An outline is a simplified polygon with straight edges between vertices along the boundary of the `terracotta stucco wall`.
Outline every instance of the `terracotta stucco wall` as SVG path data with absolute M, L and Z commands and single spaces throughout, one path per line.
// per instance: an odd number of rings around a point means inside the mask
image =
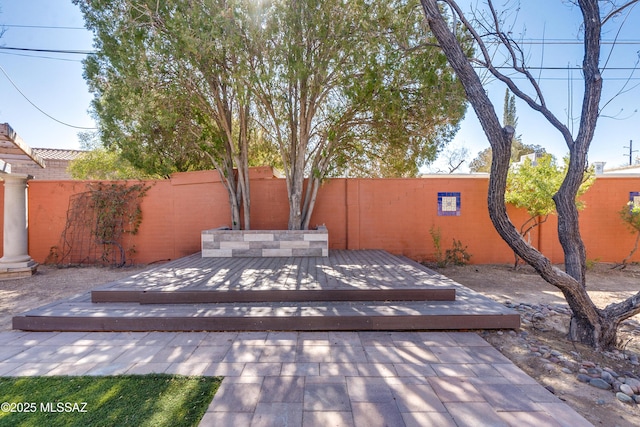
M 485 177 L 442 177 L 421 179 L 329 179 L 320 189 L 311 222 L 312 226 L 323 224 L 329 228 L 331 249 L 383 249 L 419 260 L 435 258 L 430 229 L 440 229 L 443 251 L 451 246 L 453 239 L 460 240 L 472 257 L 472 263 L 511 263 L 514 255 L 496 233 L 488 216 L 486 198 L 488 182 Z M 200 231 L 230 224 L 227 195 L 215 171 L 175 174 L 170 180 L 149 181 L 151 188 L 143 201 L 143 221 L 135 241 L 135 263 L 145 263 L 182 257 L 200 250 Z M 640 191 L 640 177 L 601 177 L 584 197 L 587 207 L 580 213 L 582 235 L 586 245 L 589 259 L 611 262 L 618 262 L 627 255 L 635 239 L 620 220 L 618 212 L 629 199 L 629 192 Z M 31 181 L 29 192 L 30 227 L 29 232 L 30 255 L 38 262 L 44 262 L 52 247 L 60 244 L 60 237 L 65 225 L 69 198 L 73 194 L 86 191 L 86 183 L 75 181 Z M 251 183 L 252 229 L 286 229 L 288 217 L 286 182 L 257 171 Z M 555 216 L 530 235 L 531 245 L 538 247 L 556 263 L 562 262 L 562 251 L 558 242 Z M 438 192 L 455 192 L 461 195 L 460 216 L 438 216 Z M 524 212 L 509 208 L 509 215 L 518 227 L 526 218 Z M 640 261 L 640 252 L 633 260 Z
M 3 223 L 4 213 L 4 183 L 0 181 L 0 225 L 4 224 Z M 0 244 L 5 240 L 4 239 L 3 227 L 0 227 Z M 2 244 L 1 244 L 0 245 L 0 257 L 2 256 L 3 252 Z

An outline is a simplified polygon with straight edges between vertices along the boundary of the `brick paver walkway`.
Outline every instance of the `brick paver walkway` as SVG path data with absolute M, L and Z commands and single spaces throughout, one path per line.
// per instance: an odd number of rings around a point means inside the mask
M 0 332 L 0 376 L 141 374 L 159 372 L 193 375 L 225 376 L 222 384 L 200 425 L 220 427 L 267 426 L 523 426 L 527 425 L 580 427 L 591 425 L 572 409 L 537 383 L 476 334 L 455 332 L 230 332 L 54 333 Z

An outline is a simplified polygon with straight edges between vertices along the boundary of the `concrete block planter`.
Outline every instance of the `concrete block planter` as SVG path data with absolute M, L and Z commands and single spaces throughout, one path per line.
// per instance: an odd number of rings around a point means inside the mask
M 307 257 L 328 256 L 328 230 L 324 225 L 315 230 L 239 230 L 217 229 L 206 230 L 201 233 L 202 257 Z

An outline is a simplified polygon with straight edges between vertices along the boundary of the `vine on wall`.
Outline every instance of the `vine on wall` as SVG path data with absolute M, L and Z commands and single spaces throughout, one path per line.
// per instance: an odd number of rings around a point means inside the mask
M 119 266 L 124 266 L 136 252 L 133 238 L 137 233 L 142 221 L 141 201 L 150 187 L 142 183 L 132 185 L 124 183 L 87 183 L 88 191 L 74 195 L 70 199 L 65 229 L 62 234 L 60 247 L 52 247 L 47 262 L 60 265 L 96 264 Z

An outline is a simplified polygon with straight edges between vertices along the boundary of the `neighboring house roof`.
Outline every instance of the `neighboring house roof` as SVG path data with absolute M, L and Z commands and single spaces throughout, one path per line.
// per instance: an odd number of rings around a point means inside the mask
M 604 174 L 640 174 L 640 165 L 638 164 L 634 164 L 634 165 L 618 167 L 613 168 L 604 170 Z
M 42 159 L 47 160 L 66 160 L 68 161 L 73 160 L 86 151 L 79 150 L 61 149 L 45 148 L 32 148 L 33 152 L 37 153 Z

